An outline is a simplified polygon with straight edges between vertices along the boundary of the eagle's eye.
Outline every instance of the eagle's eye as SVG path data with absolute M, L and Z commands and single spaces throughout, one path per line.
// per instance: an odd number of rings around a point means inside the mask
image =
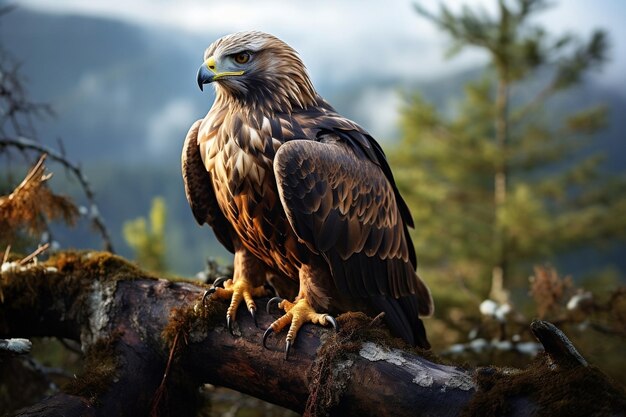
M 250 59 L 250 54 L 247 52 L 239 52 L 241 53 L 237 53 L 234 57 L 235 62 L 239 64 L 246 64 Z

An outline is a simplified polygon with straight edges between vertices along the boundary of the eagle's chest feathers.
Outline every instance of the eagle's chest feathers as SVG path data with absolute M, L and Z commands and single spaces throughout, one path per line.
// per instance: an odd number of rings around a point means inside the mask
M 206 142 L 205 164 L 213 179 L 214 185 L 220 188 L 219 193 L 224 197 L 224 201 L 228 201 L 237 196 L 255 194 L 262 196 L 266 193 L 268 188 L 275 189 L 275 184 L 273 172 L 273 162 L 274 156 L 281 142 L 272 138 L 270 121 L 264 116 L 260 120 L 251 118 L 247 120 L 236 114 L 226 118 L 219 126 L 207 129 Z
M 200 131 L 200 142 L 201 152 L 206 166 L 211 175 L 216 196 L 221 209 L 242 239 L 260 256 L 275 258 L 278 251 L 284 251 L 277 246 L 285 243 L 285 235 L 290 233 L 283 229 L 287 224 L 277 191 L 273 168 L 274 156 L 282 142 L 272 137 L 272 124 L 268 118 L 262 116 L 245 118 L 240 115 L 226 115 L 222 121 L 210 117 Z

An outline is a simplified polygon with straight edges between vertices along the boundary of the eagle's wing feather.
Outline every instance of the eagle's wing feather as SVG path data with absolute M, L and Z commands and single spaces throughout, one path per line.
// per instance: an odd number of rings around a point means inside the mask
M 281 201 L 291 224 L 298 237 L 314 252 L 322 255 L 330 266 L 336 286 L 343 293 L 372 299 L 388 297 L 398 299 L 409 296 L 415 299 L 415 318 L 417 313 L 428 314 L 432 312 L 432 302 L 429 292 L 416 274 L 412 253 L 412 246 L 407 233 L 406 225 L 396 200 L 395 188 L 381 170 L 381 166 L 355 149 L 353 145 L 339 136 L 329 133 L 316 140 L 293 140 L 281 145 L 273 163 Z
M 201 226 L 205 223 L 210 225 L 219 241 L 231 252 L 235 251 L 232 239 L 231 226 L 219 208 L 213 188 L 211 177 L 206 168 L 202 160 L 197 138 L 200 125 L 203 120 L 198 120 L 191 127 L 186 137 L 183 148 L 181 160 L 181 164 L 186 196 L 196 220 Z
M 291 140 L 278 149 L 274 161 L 274 169 L 281 202 L 294 231 L 310 250 L 323 256 L 330 268 L 336 286 L 341 293 L 354 297 L 366 298 L 380 311 L 385 311 L 387 321 L 396 334 L 413 343 L 425 347 L 429 346 L 424 328 L 418 313 L 425 315 L 432 313 L 432 299 L 426 286 L 417 275 L 411 258 L 406 227 L 396 201 L 395 189 L 376 163 L 353 148 L 350 143 L 333 134 L 326 134 L 317 140 Z

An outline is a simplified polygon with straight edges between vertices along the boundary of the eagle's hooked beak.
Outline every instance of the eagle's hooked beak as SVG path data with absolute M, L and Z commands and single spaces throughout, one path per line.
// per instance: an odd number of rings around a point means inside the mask
M 200 67 L 197 74 L 197 79 L 198 85 L 201 91 L 203 91 L 203 85 L 206 84 L 213 82 L 214 80 L 215 73 L 211 72 L 207 67 L 206 64 L 204 64 L 200 66 Z
M 211 56 L 201 65 L 198 71 L 197 76 L 197 80 L 199 88 L 203 91 L 203 85 L 210 83 L 219 79 L 223 77 L 230 76 L 239 76 L 244 74 L 244 71 L 228 71 L 220 72 L 217 70 L 215 57 Z

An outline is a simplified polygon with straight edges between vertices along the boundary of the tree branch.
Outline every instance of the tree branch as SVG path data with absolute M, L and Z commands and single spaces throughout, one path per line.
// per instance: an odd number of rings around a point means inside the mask
M 104 243 L 104 249 L 110 252 L 114 252 L 111 237 L 99 211 L 95 199 L 95 195 L 87 178 L 84 174 L 80 166 L 72 162 L 62 153 L 50 147 L 33 140 L 22 137 L 14 138 L 4 137 L 0 137 L 0 150 L 4 147 L 12 147 L 22 151 L 31 150 L 46 154 L 52 159 L 64 166 L 67 169 L 76 177 L 85 195 L 90 206 L 90 217 L 94 227 L 100 234 Z
M 261 346 L 261 332 L 243 309 L 236 320 L 234 337 L 224 328 L 225 302 L 211 300 L 205 308 L 199 304 L 204 288 L 190 282 L 173 282 L 151 277 L 118 257 L 102 253 L 65 253 L 37 266 L 2 268 L 0 282 L 6 301 L 0 305 L 0 337 L 56 336 L 79 340 L 86 355 L 86 372 L 62 392 L 20 411 L 17 415 L 114 415 L 125 416 L 148 415 L 163 375 L 173 339 L 179 335 L 165 394 L 157 409 L 160 415 L 193 415 L 197 387 L 204 383 L 225 386 L 309 415 L 407 416 L 416 414 L 444 416 L 479 414 L 474 406 L 492 402 L 506 404 L 512 415 L 524 416 L 552 407 L 530 391 L 506 395 L 492 392 L 484 382 L 484 374 L 506 378 L 511 370 L 465 369 L 436 363 L 413 351 L 400 349 L 398 340 L 389 338 L 383 330 L 362 315 L 352 313 L 338 317 L 343 330 L 337 334 L 317 326 L 306 326 L 301 330 L 289 360 L 284 359 L 284 335 L 272 336 L 269 351 Z M 550 346 L 548 353 L 556 356 L 549 367 L 541 364 L 543 374 L 558 374 L 561 352 L 575 358 L 566 338 L 554 337 L 555 331 L 545 324 L 537 324 L 534 329 Z M 608 398 L 601 393 L 594 397 L 597 404 L 619 416 L 626 402 L 623 391 L 605 382 L 601 391 L 614 393 Z M 260 328 L 266 328 L 274 318 L 261 310 L 265 300 L 257 300 Z M 568 365 L 589 373 L 592 367 L 578 366 L 567 360 Z M 578 400 L 560 395 L 557 402 Z M 539 385 L 538 390 L 555 389 Z

